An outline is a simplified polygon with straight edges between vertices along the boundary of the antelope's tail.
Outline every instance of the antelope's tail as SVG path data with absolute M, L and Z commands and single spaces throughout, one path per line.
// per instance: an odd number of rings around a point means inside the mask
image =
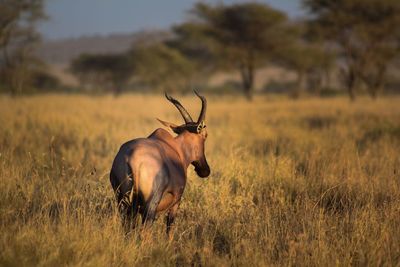
M 138 190 L 135 189 L 139 186 L 134 180 L 138 178 L 135 174 L 126 158 L 121 155 L 117 155 L 114 160 L 112 168 L 110 172 L 110 181 L 115 193 L 117 199 L 118 205 L 130 206 L 134 208 L 135 203 L 137 203 Z

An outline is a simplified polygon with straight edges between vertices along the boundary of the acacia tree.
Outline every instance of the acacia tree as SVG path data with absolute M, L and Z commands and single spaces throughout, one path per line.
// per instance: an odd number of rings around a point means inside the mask
M 244 92 L 248 99 L 252 98 L 256 68 L 266 64 L 267 60 L 273 58 L 277 51 L 289 43 L 289 29 L 287 26 L 287 18 L 285 14 L 264 4 L 258 3 L 245 3 L 235 4 L 228 6 L 218 5 L 214 6 L 203 3 L 199 3 L 193 8 L 194 19 L 191 23 L 192 27 L 196 24 L 196 29 L 199 29 L 204 38 L 199 38 L 199 42 L 202 42 L 204 47 L 210 48 L 216 66 L 226 69 L 235 69 L 240 72 L 242 80 L 242 85 Z
M 327 40 L 336 44 L 339 48 L 340 53 L 341 71 L 342 77 L 351 99 L 355 100 L 355 90 L 357 85 L 362 82 L 366 85 L 371 96 L 376 97 L 378 92 L 383 88 L 385 81 L 388 64 L 393 60 L 399 49 L 399 44 L 396 39 L 400 22 L 400 2 L 397 0 L 339 0 L 335 1 L 317 0 L 305 0 L 304 3 L 314 16 L 311 23 L 320 35 Z
M 154 89 L 172 91 L 185 91 L 191 83 L 194 71 L 194 64 L 189 60 L 176 49 L 172 48 L 161 42 L 156 42 L 150 44 L 136 43 L 128 53 L 134 65 L 136 77 L 141 83 Z
M 206 34 L 207 27 L 201 24 L 192 22 L 186 22 L 179 25 L 175 25 L 172 29 L 173 37 L 163 42 L 169 48 L 171 48 L 179 52 L 179 54 L 185 58 L 192 71 L 190 77 L 192 83 L 198 85 L 211 73 L 219 68 L 216 56 L 217 52 L 215 49 L 215 40 Z
M 99 87 L 108 87 L 116 95 L 120 94 L 132 76 L 133 72 L 133 65 L 128 55 L 123 53 L 119 54 L 84 54 L 73 60 L 70 66 L 70 71 L 80 80 L 82 87 L 90 87 L 92 90 L 94 86 Z
M 286 68 L 295 72 L 297 76 L 296 85 L 292 94 L 293 98 L 298 98 L 304 91 L 309 90 L 317 93 L 321 90 L 323 76 L 326 75 L 326 72 L 330 67 L 332 63 L 332 55 L 327 53 L 323 49 L 321 46 L 304 42 L 294 43 L 283 51 L 279 60 Z
M 29 80 L 33 68 L 38 64 L 38 60 L 34 55 L 35 44 L 40 40 L 40 35 L 36 30 L 36 26 L 37 22 L 46 18 L 43 9 L 43 0 L 2 0 L 0 3 L 0 83 L 10 88 L 12 94 L 16 94 L 20 93 L 25 85 Z
M 278 51 L 277 63 L 281 64 L 286 68 L 295 72 L 297 76 L 296 86 L 291 95 L 296 98 L 300 96 L 305 90 L 318 94 L 321 90 L 324 79 L 325 81 L 325 86 L 329 87 L 330 73 L 333 67 L 336 58 L 334 53 L 322 42 L 313 36 L 309 37 L 309 32 L 308 25 L 298 20 L 296 23 L 292 25 L 293 38 L 289 45 Z

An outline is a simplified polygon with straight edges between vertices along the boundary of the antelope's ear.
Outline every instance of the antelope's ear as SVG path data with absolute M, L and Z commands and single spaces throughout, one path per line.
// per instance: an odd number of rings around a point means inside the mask
M 158 121 L 165 126 L 171 129 L 172 129 L 172 131 L 178 134 L 181 132 L 180 129 L 180 127 L 172 123 L 161 120 L 157 118 Z
M 206 125 L 204 120 L 200 122 L 197 127 L 197 133 L 201 133 L 204 128 L 206 128 Z

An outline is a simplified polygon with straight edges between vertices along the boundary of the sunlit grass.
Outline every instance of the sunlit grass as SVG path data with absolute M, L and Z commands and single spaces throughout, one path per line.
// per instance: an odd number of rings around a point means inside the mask
M 124 236 L 116 209 L 108 174 L 114 156 L 122 143 L 133 138 L 146 136 L 160 126 L 155 117 L 179 123 L 181 119 L 173 106 L 160 96 L 127 95 L 116 98 L 109 96 L 94 97 L 73 95 L 63 96 L 50 95 L 14 99 L 6 97 L 0 98 L 0 259 L 0 266 L 43 266 L 82 265 L 86 266 L 179 265 L 232 266 L 294 265 L 313 266 L 352 265 L 380 265 L 397 266 L 400 261 L 400 98 L 396 97 L 376 100 L 362 99 L 352 104 L 346 98 L 291 100 L 259 97 L 252 103 L 229 97 L 209 97 L 207 155 L 212 171 L 210 179 L 199 179 L 191 169 L 186 189 L 177 219 L 174 239 L 170 242 L 165 235 L 164 219 L 160 217 L 152 229 L 142 233 L 138 230 L 128 237 Z M 200 107 L 199 100 L 193 96 L 180 98 L 195 117 Z

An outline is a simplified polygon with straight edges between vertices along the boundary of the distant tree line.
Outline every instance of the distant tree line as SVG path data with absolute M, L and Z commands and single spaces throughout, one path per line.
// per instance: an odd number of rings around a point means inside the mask
M 198 3 L 191 9 L 189 19 L 183 23 L 173 26 L 167 34 L 152 36 L 135 42 L 129 51 L 116 54 L 84 54 L 74 59 L 71 63 L 69 69 L 80 82 L 82 90 L 91 91 L 109 90 L 116 94 L 132 88 L 146 90 L 184 91 L 194 87 L 204 86 L 204 82 L 212 74 L 220 71 L 227 72 L 235 71 L 240 74 L 242 91 L 248 99 L 252 98 L 255 86 L 256 70 L 269 65 L 281 66 L 296 74 L 296 81 L 290 93 L 294 98 L 306 93 L 321 94 L 323 89 L 331 87 L 332 76 L 335 75 L 352 100 L 363 90 L 375 99 L 384 89 L 388 79 L 388 70 L 393 67 L 400 54 L 400 0 L 303 0 L 303 4 L 309 15 L 307 19 L 296 21 L 290 20 L 286 14 L 265 4 L 254 2 L 237 3 L 230 5 Z M 58 82 L 42 73 L 37 75 L 39 63 L 32 57 L 31 46 L 39 37 L 35 29 L 36 22 L 45 18 L 41 1 L 24 0 L 18 1 L 5 0 L 0 3 L 0 86 L 7 86 L 13 92 L 21 92 L 26 84 L 37 86 L 51 85 Z
M 114 92 L 119 93 L 126 84 L 133 79 L 145 86 L 173 90 L 184 90 L 198 83 L 216 71 L 236 71 L 240 73 L 242 90 L 247 98 L 251 100 L 254 90 L 254 82 L 257 69 L 270 64 L 282 66 L 297 73 L 297 80 L 291 95 L 297 97 L 306 91 L 319 94 L 323 86 L 328 87 L 332 71 L 336 69 L 343 87 L 347 89 L 350 98 L 354 100 L 359 89 L 364 88 L 374 99 L 385 86 L 387 71 L 390 65 L 399 54 L 400 42 L 400 2 L 395 0 L 340 0 L 336 1 L 314 0 L 304 0 L 303 5 L 312 14 L 308 20 L 300 21 L 290 21 L 285 13 L 261 3 L 241 3 L 230 5 L 213 5 L 202 3 L 196 4 L 190 12 L 191 18 L 187 21 L 172 28 L 170 37 L 163 40 L 135 43 L 130 51 L 113 57 L 115 63 L 93 66 L 96 56 L 100 62 L 104 55 L 83 55 L 72 62 L 71 69 L 82 80 L 92 80 L 92 84 L 97 83 L 89 77 L 102 77 L 96 81 L 103 85 L 106 78 L 112 86 Z M 122 59 L 125 63 L 119 64 Z

